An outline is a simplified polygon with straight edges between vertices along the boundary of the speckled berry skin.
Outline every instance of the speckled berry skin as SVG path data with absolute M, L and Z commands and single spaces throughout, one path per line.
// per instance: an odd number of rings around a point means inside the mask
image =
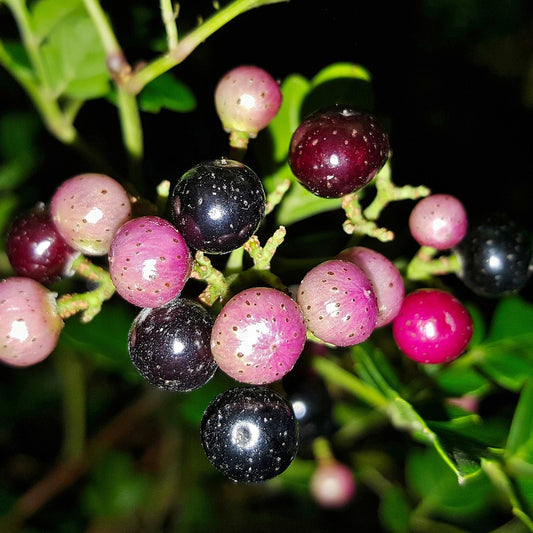
M 195 301 L 185 298 L 177 298 L 164 305 L 156 308 L 145 308 L 139 311 L 130 328 L 128 339 L 128 349 L 132 363 L 147 382 L 161 389 L 176 392 L 186 392 L 200 388 L 214 376 L 217 368 L 210 349 L 210 337 L 213 319 L 207 310 Z
M 169 221 L 154 215 L 148 215 L 129 220 L 115 233 L 109 252 L 109 272 L 113 283 L 118 293 L 127 301 L 139 307 L 157 307 L 168 302 L 180 294 L 189 277 L 192 266 L 192 255 L 183 237 Z
M 387 161 L 390 149 L 388 136 L 377 123 L 373 116 L 346 106 L 339 105 L 316 111 L 306 118 L 293 133 L 290 143 L 288 161 L 292 171 L 301 184 L 315 195 L 326 198 L 337 198 L 361 189 L 371 181 Z
M 251 138 L 255 138 L 258 132 L 266 127 L 278 112 L 282 102 L 282 94 L 278 83 L 268 72 L 261 68 L 253 65 L 241 65 L 227 72 L 219 81 L 216 87 L 214 96 L 216 111 L 226 132 L 236 131 L 245 133 Z
M 26 367 L 41 362 L 49 356 L 56 346 L 64 323 L 59 315 L 56 300 L 56 295 L 37 281 L 30 278 L 16 276 L 0 281 L 0 362 L 15 367 Z
M 420 245 L 432 247 L 441 250 L 449 249 L 457 245 L 467 233 L 468 219 L 466 211 L 461 201 L 457 198 L 449 194 L 433 194 L 418 201 L 410 213 L 408 222 L 411 235 Z
M 343 250 L 336 258 L 349 261 L 361 268 L 370 281 L 378 304 L 378 315 L 376 321 L 376 328 L 385 326 L 391 322 L 397 315 L 401 307 L 402 302 L 405 295 L 405 285 L 401 274 L 396 266 L 387 257 L 380 253 L 367 247 L 359 246 L 354 246 Z
M 64 181 L 53 194 L 50 205 L 51 216 L 59 232 L 71 247 L 86 255 L 93 256 L 101 256 L 108 253 L 114 234 L 122 224 L 131 218 L 131 205 L 127 192 L 116 180 L 106 175 L 93 173 L 77 175 Z
M 207 407 L 201 421 L 201 441 L 208 460 L 227 477 L 236 482 L 248 483 L 265 481 L 274 477 L 286 470 L 293 460 L 298 450 L 298 425 L 290 403 L 278 393 L 265 387 L 252 386 L 232 388 L 218 395 Z
M 491 213 L 474 222 L 464 238 L 454 249 L 460 264 L 460 271 L 456 274 L 472 292 L 480 296 L 495 298 L 519 292 L 526 286 L 533 272 L 533 246 L 531 233 L 524 227 L 504 213 Z
M 20 214 L 13 220 L 6 237 L 6 251 L 12 268 L 19 276 L 28 277 L 45 284 L 50 284 L 69 275 L 72 261 L 80 254 L 69 246 L 57 230 L 48 210 L 44 204 L 40 204 L 33 208 Z
M 466 349 L 471 339 L 473 332 L 473 321 L 468 311 L 460 301 L 450 293 L 440 289 L 421 288 L 409 293 L 404 299 L 400 312 L 393 322 L 392 327 L 393 336 L 400 350 L 407 356 L 420 363 L 427 364 L 437 364 L 449 362 L 460 356 Z
M 378 308 L 377 299 L 369 279 L 360 268 L 351 262 L 339 259 L 330 259 L 314 267 L 306 273 L 299 285 L 297 293 L 297 299 L 305 318 L 307 327 L 316 337 L 325 342 L 338 346 L 349 346 L 361 343 L 369 337 L 375 328 L 378 314 Z
M 265 192 L 261 180 L 251 168 L 237 161 L 221 158 L 200 163 L 183 174 L 173 186 L 171 194 L 171 212 L 172 220 L 191 248 L 207 253 L 218 254 L 228 253 L 241 246 L 255 233 L 264 217 L 266 204 Z
M 243 290 L 235 295 L 225 304 L 216 318 L 212 333 L 211 346 L 214 357 L 222 371 L 239 382 L 258 385 L 271 383 L 279 380 L 293 368 L 305 345 L 306 337 L 306 326 L 301 310 L 295 301 L 288 295 L 276 289 L 268 287 L 257 287 Z

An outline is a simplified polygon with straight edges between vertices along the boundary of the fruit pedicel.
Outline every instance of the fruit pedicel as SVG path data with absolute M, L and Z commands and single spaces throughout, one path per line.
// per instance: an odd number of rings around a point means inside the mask
M 52 354 L 66 319 L 80 312 L 82 321 L 89 322 L 115 293 L 139 309 L 127 336 L 132 365 L 150 386 L 178 394 L 201 388 L 220 371 L 236 383 L 206 405 L 199 436 L 207 458 L 217 470 L 234 482 L 262 482 L 284 473 L 298 453 L 301 437 L 307 445 L 326 441 L 335 425 L 323 407 L 327 388 L 314 370 L 300 371 L 305 359 L 326 359 L 335 350 L 343 351 L 372 340 L 374 333 L 390 330 L 398 352 L 420 365 L 448 364 L 466 352 L 473 335 L 473 320 L 467 308 L 446 289 L 429 286 L 431 275 L 452 273 L 477 295 L 495 297 L 520 291 L 530 279 L 532 250 L 530 234 L 509 218 L 496 214 L 470 225 L 462 202 L 450 194 L 433 194 L 425 188 L 395 187 L 388 177 L 391 152 L 388 134 L 378 118 L 351 105 L 337 104 L 314 111 L 297 125 L 287 147 L 286 177 L 267 193 L 262 178 L 236 155 L 245 156 L 248 142 L 275 119 L 283 103 L 280 85 L 267 71 L 252 65 L 240 65 L 223 76 L 215 90 L 215 104 L 223 129 L 230 134 L 230 155 L 200 162 L 161 189 L 168 208 L 157 214 L 133 212 L 138 199 L 111 176 L 89 172 L 67 178 L 49 201 L 17 216 L 7 235 L 7 252 L 14 276 L 0 282 L 1 341 L 0 360 L 7 365 L 23 367 L 39 363 Z M 352 238 L 337 255 L 316 261 L 301 273 L 292 292 L 270 265 L 288 230 L 281 225 L 260 245 L 267 217 L 284 199 L 284 193 L 300 189 L 320 201 L 338 200 L 348 219 L 343 228 Z M 386 203 L 388 198 L 418 200 L 409 216 L 408 229 L 421 250 L 404 266 L 358 240 L 364 236 L 387 242 L 392 236 L 375 222 Z M 356 493 L 351 471 L 333 458 L 321 462 L 312 477 L 311 490 L 315 500 L 325 507 L 346 506 Z M 85 294 L 58 294 L 54 284 L 68 277 L 79 277 L 93 287 Z M 375 184 L 376 198 L 363 215 L 358 193 Z M 206 285 L 200 294 L 191 294 L 189 280 Z M 308 374 L 317 385 L 307 389 L 297 382 Z M 225 270 L 219 270 L 210 257 L 227 259 Z M 333 492 L 324 489 L 325 483 L 336 488 Z

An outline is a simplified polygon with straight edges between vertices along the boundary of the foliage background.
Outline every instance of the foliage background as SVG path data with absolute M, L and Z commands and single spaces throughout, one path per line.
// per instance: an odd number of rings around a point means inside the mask
M 198 108 L 184 115 L 165 110 L 142 115 L 146 144 L 144 179 L 151 185 L 176 177 L 197 162 L 227 152 L 227 136 L 220 127 L 211 95 L 220 76 L 235 65 L 249 63 L 261 66 L 280 79 L 297 72 L 310 79 L 324 66 L 337 61 L 359 62 L 372 73 L 376 113 L 390 124 L 393 174 L 396 184 L 423 183 L 436 192 L 450 192 L 462 199 L 471 215 L 502 206 L 531 229 L 533 92 L 533 9 L 528 0 L 421 0 L 399 3 L 295 0 L 246 12 L 213 35 L 174 71 L 177 77 L 189 86 L 197 98 Z M 88 462 L 77 471 L 60 473 L 72 481 L 28 522 L 25 533 L 38 532 L 232 531 L 243 528 L 265 531 L 290 531 L 296 528 L 325 533 L 350 527 L 359 531 L 379 531 L 378 502 L 374 493 L 362 484 L 356 501 L 343 511 L 329 512 L 317 508 L 308 498 L 305 485 L 274 484 L 267 489 L 235 486 L 216 475 L 203 456 L 197 440 L 198 417 L 209 395 L 227 385 L 222 378 L 205 391 L 175 401 L 140 394 L 145 390 L 130 368 L 123 337 L 134 310 L 110 307 L 88 327 L 70 323 L 63 346 L 46 363 L 27 370 L 0 369 L 0 514 L 52 468 L 60 455 L 69 456 L 81 444 L 66 440 L 64 434 L 98 436 Z M 28 166 L 25 184 L 1 192 L 13 211 L 48 197 L 62 179 L 88 170 L 87 162 L 51 137 L 43 128 L 19 86 L 2 69 L 0 79 L 0 156 L 11 155 Z M 130 62 L 150 57 L 163 36 L 157 1 L 140 0 L 129 2 L 101 2 L 109 15 Z M 127 171 L 116 113 L 111 102 L 100 100 L 89 103 L 80 113 L 78 125 L 91 143 L 103 150 L 120 173 Z M 378 437 L 389 443 L 388 455 L 401 479 L 405 449 L 412 441 L 390 429 Z M 182 33 L 213 10 L 210 1 L 182 2 L 179 21 Z M 506 510 L 497 508 L 467 528 L 471 531 L 491 531 L 505 522 Z M 0 4 L 0 36 L 17 35 L 5 7 Z M 499 410 L 507 404 L 510 417 L 517 399 L 504 391 L 493 400 Z M 409 256 L 413 245 L 401 232 L 393 248 Z M 314 232 L 316 221 L 298 224 L 295 231 Z M 406 222 L 408 202 L 393 213 Z M 0 214 L 3 228 L 10 213 L 9 208 Z M 532 302 L 531 282 L 522 295 Z M 479 302 L 489 313 L 495 302 Z M 82 400 L 75 387 L 88 391 Z M 0 269 L 9 272 L 4 255 Z M 249 158 L 257 157 L 252 143 Z M 257 146 L 269 140 L 260 136 Z M 97 453 L 102 442 L 106 453 Z

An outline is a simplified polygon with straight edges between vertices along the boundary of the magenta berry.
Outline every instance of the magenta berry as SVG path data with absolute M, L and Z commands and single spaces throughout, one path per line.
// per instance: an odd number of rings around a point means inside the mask
M 108 253 L 114 234 L 122 224 L 131 218 L 131 204 L 126 190 L 115 180 L 107 175 L 91 173 L 77 175 L 63 182 L 57 189 L 52 197 L 50 208 L 52 218 L 59 232 L 70 246 L 84 254 L 92 256 L 100 256 Z
M 354 498 L 356 491 L 356 484 L 354 476 L 349 467 L 339 462 L 333 460 L 319 464 L 313 473 L 310 482 L 310 491 L 313 498 L 321 507 L 328 508 L 342 508 L 349 504 Z
M 468 223 L 466 210 L 460 200 L 449 194 L 433 194 L 418 201 L 411 212 L 408 223 L 411 234 L 420 245 L 432 247 L 441 250 L 452 248 L 458 244 L 466 234 Z
M 471 339 L 473 332 L 473 322 L 470 314 L 463 304 L 449 292 L 439 289 L 422 288 L 412 292 L 405 297 L 400 311 L 392 324 L 393 336 L 400 350 L 407 356 L 420 363 L 429 364 L 446 363 L 460 356 L 466 349 Z
M 241 132 L 252 138 L 256 137 L 258 132 L 266 127 L 278 112 L 282 102 L 282 94 L 278 82 L 266 71 L 256 66 L 250 65 L 243 65 L 235 68 L 226 73 L 219 81 L 215 90 L 215 102 L 216 110 L 226 132 Z
M 79 253 L 71 248 L 57 230 L 48 210 L 44 204 L 40 204 L 33 208 L 20 214 L 14 219 L 9 229 L 6 240 L 6 250 L 11 266 L 18 275 L 31 278 L 41 283 L 50 284 L 69 274 L 70 267 L 74 259 Z
M 405 285 L 401 274 L 396 266 L 387 257 L 380 253 L 371 249 L 360 246 L 356 246 L 343 250 L 336 258 L 349 261 L 361 268 L 370 281 L 378 302 L 378 314 L 375 327 L 382 327 L 388 324 L 395 318 L 399 311 L 405 294 Z
M 256 287 L 243 290 L 231 298 L 224 306 L 217 317 L 212 332 L 211 347 L 213 355 L 221 370 L 237 381 L 252 384 L 267 384 L 279 380 L 292 369 L 303 350 L 306 339 L 306 327 L 302 313 L 296 302 L 286 294 L 276 289 L 268 287 Z
M 305 318 L 308 329 L 319 339 L 337 346 L 351 346 L 362 342 L 368 338 L 375 328 L 378 314 L 378 308 L 377 299 L 369 279 L 361 268 L 351 262 L 339 259 L 332 259 L 321 263 L 308 271 L 300 283 L 297 294 L 297 299 Z
M 385 164 L 389 155 L 389 140 L 387 135 L 377 123 L 373 116 L 346 106 L 339 106 L 316 111 L 304 120 L 293 133 L 290 144 L 288 161 L 292 171 L 301 184 L 317 196 L 328 198 L 336 198 L 356 191 L 368 184 Z
M 112 281 L 117 291 L 125 300 L 140 307 L 157 307 L 168 302 L 180 294 L 190 274 L 192 266 L 192 257 L 184 238 L 170 222 L 158 216 L 150 215 L 129 220 L 115 233 L 109 252 L 109 270 Z
M 56 346 L 63 326 L 63 321 L 59 315 L 54 293 L 38 282 L 30 278 L 22 277 L 12 277 L 0 281 L 0 315 L 2 319 L 0 323 L 0 361 L 10 366 L 25 367 L 41 362 L 49 356 Z

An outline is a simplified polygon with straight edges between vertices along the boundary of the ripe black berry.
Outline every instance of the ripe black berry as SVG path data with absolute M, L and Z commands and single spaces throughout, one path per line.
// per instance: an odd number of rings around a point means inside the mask
M 219 254 L 227 253 L 242 246 L 256 231 L 264 216 L 266 202 L 265 193 L 261 180 L 251 168 L 237 161 L 221 158 L 200 163 L 183 174 L 174 185 L 171 196 L 171 214 L 173 222 L 191 248 L 208 253 Z
M 387 135 L 379 126 L 373 116 L 346 106 L 337 105 L 313 113 L 303 121 L 293 134 L 291 138 L 288 161 L 292 171 L 301 184 L 317 196 L 328 198 L 337 198 L 360 189 L 370 182 L 387 161 L 389 154 L 389 140 Z
M 490 297 L 496 297 L 516 292 L 522 289 L 526 284 L 531 273 L 532 265 L 532 236 L 526 229 L 504 214 L 490 214 L 480 221 L 472 225 L 463 239 L 455 249 L 460 262 L 461 269 L 458 276 L 470 290 L 481 296 Z
M 185 298 L 177 298 L 159 307 L 142 309 L 134 320 L 129 332 L 128 346 L 132 363 L 143 377 L 151 384 L 165 390 L 185 392 L 197 389 L 209 381 L 218 368 L 213 358 L 210 348 L 210 337 L 214 319 L 200 304 Z
M 208 406 L 204 413 L 201 423 L 201 440 L 208 460 L 220 471 L 233 481 L 242 482 L 254 482 L 267 480 L 280 474 L 290 465 L 298 450 L 298 425 L 290 402 L 271 389 L 257 386 L 231 388 L 218 395 Z

